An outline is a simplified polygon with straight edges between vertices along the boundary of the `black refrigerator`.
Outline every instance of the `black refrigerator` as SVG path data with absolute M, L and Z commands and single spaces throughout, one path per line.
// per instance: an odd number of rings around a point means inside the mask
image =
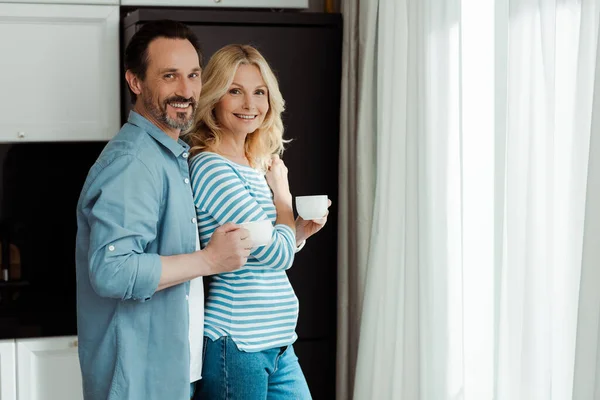
M 225 45 L 234 43 L 254 45 L 265 56 L 278 78 L 281 91 L 286 102 L 286 110 L 283 116 L 286 139 L 292 139 L 283 157 L 289 170 L 290 187 L 293 195 L 327 194 L 333 202 L 327 226 L 310 240 L 304 249 L 297 254 L 293 267 L 287 272 L 300 302 L 300 312 L 297 330 L 299 338 L 294 346 L 314 399 L 330 400 L 335 398 L 337 278 L 337 216 L 339 129 L 342 35 L 342 20 L 340 14 L 285 12 L 243 11 L 169 8 L 146 8 L 132 9 L 122 8 L 122 53 L 133 34 L 146 22 L 159 19 L 171 19 L 180 21 L 191 27 L 200 40 L 205 63 L 215 51 Z M 131 108 L 127 87 L 124 80 L 122 86 L 123 122 Z

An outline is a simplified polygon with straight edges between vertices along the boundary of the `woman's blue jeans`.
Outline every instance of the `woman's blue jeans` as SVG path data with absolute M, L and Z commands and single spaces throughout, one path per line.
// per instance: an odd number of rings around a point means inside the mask
M 205 337 L 203 371 L 203 379 L 197 382 L 194 399 L 201 400 L 310 400 L 311 396 L 307 384 L 292 346 L 280 347 L 257 352 L 244 352 L 239 350 L 234 342 L 227 336 L 214 341 Z

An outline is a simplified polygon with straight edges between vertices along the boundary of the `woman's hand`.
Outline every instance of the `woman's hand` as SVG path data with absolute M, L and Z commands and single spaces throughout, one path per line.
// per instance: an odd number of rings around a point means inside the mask
M 280 159 L 278 155 L 273 155 L 271 159 L 271 163 L 265 176 L 267 182 L 273 193 L 275 202 L 282 201 L 291 206 L 292 202 L 292 198 L 289 187 L 288 176 L 288 170 L 283 161 Z
M 296 246 L 298 246 L 305 240 L 316 233 L 323 228 L 327 221 L 327 217 L 329 213 L 327 210 L 327 214 L 321 219 L 309 220 L 305 220 L 298 216 L 295 223 L 296 229 Z M 332 204 L 331 200 L 328 200 L 328 209 Z

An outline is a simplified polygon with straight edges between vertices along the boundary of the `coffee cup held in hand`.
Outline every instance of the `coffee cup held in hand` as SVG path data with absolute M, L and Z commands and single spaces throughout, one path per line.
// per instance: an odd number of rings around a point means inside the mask
M 296 196 L 296 209 L 299 215 L 305 220 L 313 220 L 322 218 L 326 216 L 328 205 L 328 195 L 313 195 L 311 196 Z
M 237 224 L 241 227 L 249 231 L 253 249 L 254 248 L 259 247 L 267 245 L 271 243 L 273 229 L 273 225 L 271 221 L 267 220 L 260 221 L 248 222 Z

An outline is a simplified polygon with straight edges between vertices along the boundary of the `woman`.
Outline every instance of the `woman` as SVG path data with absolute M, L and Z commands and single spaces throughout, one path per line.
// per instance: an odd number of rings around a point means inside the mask
M 210 285 L 205 312 L 205 338 L 203 378 L 196 392 L 203 399 L 310 399 L 310 393 L 293 348 L 298 311 L 298 302 L 285 271 L 292 266 L 295 253 L 307 238 L 322 228 L 327 219 L 308 221 L 294 219 L 286 166 L 280 158 L 284 144 L 281 114 L 285 107 L 277 81 L 267 62 L 254 47 L 242 45 L 231 45 L 223 48 L 213 55 L 202 75 L 203 87 L 194 128 L 186 137 L 191 146 L 190 170 L 201 243 L 205 247 L 214 229 L 228 222 L 241 223 L 269 219 L 274 225 L 271 244 L 253 249 L 243 268 L 239 271 L 215 276 Z

